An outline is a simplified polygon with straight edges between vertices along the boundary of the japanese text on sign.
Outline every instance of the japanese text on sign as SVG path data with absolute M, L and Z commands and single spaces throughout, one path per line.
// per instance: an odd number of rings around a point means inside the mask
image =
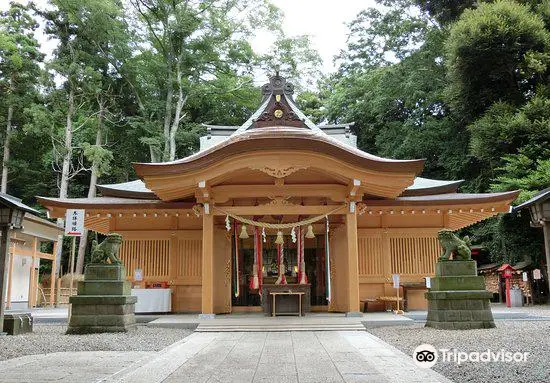
M 84 229 L 84 218 L 85 210 L 81 209 L 69 209 L 66 211 L 65 230 L 65 235 L 70 236 L 82 236 Z

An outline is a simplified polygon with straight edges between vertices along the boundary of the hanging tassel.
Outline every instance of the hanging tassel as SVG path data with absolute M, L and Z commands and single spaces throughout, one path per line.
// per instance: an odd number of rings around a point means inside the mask
M 278 285 L 281 284 L 285 285 L 287 283 L 284 271 L 285 271 L 283 252 L 282 244 L 277 244 L 277 248 L 278 258 L 277 257 L 278 265 L 278 277 L 276 281 L 274 283 Z
M 250 280 L 249 287 L 250 290 L 259 290 L 258 264 L 258 232 L 256 228 L 255 227 L 254 234 L 254 255 L 253 274 Z
M 257 238 L 257 246 L 256 248 L 257 252 L 258 274 L 258 281 L 259 279 L 258 288 L 258 292 L 260 296 L 260 301 L 262 300 L 262 296 L 263 272 L 263 248 L 262 244 L 261 235 L 258 227 L 254 227 L 255 233 L 255 238 Z
M 238 224 L 235 220 L 234 223 L 234 227 L 235 247 L 235 251 L 234 268 L 235 272 L 234 277 L 234 296 L 239 298 L 240 294 L 240 284 L 239 261 L 239 247 L 238 245 L 239 239 L 237 234 L 238 230 Z
M 248 239 L 249 237 L 247 230 L 247 227 L 244 223 L 241 227 L 241 231 L 239 235 L 239 238 L 244 239 Z
M 226 215 L 225 223 L 226 227 L 226 230 L 229 231 L 231 230 L 231 226 L 229 217 L 230 216 Z
M 292 242 L 295 243 L 296 243 L 297 238 L 296 237 L 295 227 L 292 227 L 291 234 Z
M 251 290 L 259 290 L 259 283 L 258 270 L 258 266 L 259 265 L 255 264 L 253 266 L 253 274 L 250 279 L 249 288 Z
M 305 238 L 311 239 L 316 237 L 313 231 L 312 224 L 308 225 L 307 234 L 306 232 Z
M 265 227 L 262 227 L 262 233 L 263 243 L 266 243 L 267 241 L 267 235 L 266 237 Z
M 304 255 L 305 249 L 304 231 L 300 229 L 300 239 L 299 237 L 300 245 L 300 265 L 299 269 L 300 271 L 298 281 L 299 284 L 307 284 L 308 282 L 305 265 L 305 259 Z
M 283 235 L 282 231 L 278 231 L 277 233 L 277 237 L 274 243 L 278 245 L 282 245 L 284 242 Z

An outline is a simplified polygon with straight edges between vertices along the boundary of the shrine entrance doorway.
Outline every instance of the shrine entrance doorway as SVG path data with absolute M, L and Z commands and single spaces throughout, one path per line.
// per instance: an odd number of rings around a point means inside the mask
M 251 278 L 253 278 L 254 258 L 254 241 L 252 237 L 245 239 L 238 238 L 238 257 L 235 256 L 235 246 L 232 247 L 232 312 L 262 311 L 262 301 L 270 298 L 261 296 L 261 289 L 252 289 L 250 285 Z M 308 295 L 310 305 L 313 311 L 327 311 L 326 282 L 325 234 L 318 234 L 313 238 L 305 239 L 304 246 L 305 271 L 310 291 Z M 274 284 L 278 278 L 276 235 L 267 235 L 262 247 L 262 285 Z M 293 243 L 289 235 L 284 237 L 283 254 L 285 269 L 284 274 L 289 290 L 294 285 L 298 284 L 297 243 Z M 235 283 L 237 279 L 235 267 L 237 258 L 239 263 L 238 289 L 237 291 Z M 233 245 L 236 237 L 232 235 Z

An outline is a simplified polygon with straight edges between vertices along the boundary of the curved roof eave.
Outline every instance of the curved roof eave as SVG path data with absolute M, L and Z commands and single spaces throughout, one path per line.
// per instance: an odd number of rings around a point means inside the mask
M 393 199 L 362 200 L 369 206 L 412 206 L 435 205 L 475 204 L 484 203 L 497 203 L 510 202 L 516 199 L 520 192 L 521 191 L 508 191 L 510 192 L 492 193 L 452 193 L 432 195 L 416 196 L 404 196 Z
M 133 166 L 140 177 L 155 175 L 181 174 L 211 165 L 223 159 L 237 154 L 268 150 L 300 150 L 326 154 L 353 165 L 382 172 L 399 173 L 411 173 L 418 174 L 422 171 L 425 159 L 409 160 L 400 160 L 388 159 L 376 156 L 344 144 L 325 134 L 319 134 L 315 131 L 297 128 L 281 127 L 270 127 L 268 128 L 255 128 L 233 136 L 205 150 L 175 161 L 162 163 L 134 163 Z
M 151 209 L 187 209 L 191 208 L 196 204 L 193 202 L 166 202 L 156 199 L 138 199 L 110 197 L 76 198 L 65 198 L 37 197 L 38 202 L 42 205 L 48 208 L 59 208 L 66 209 L 75 208 L 95 210 L 108 209 L 126 209 L 130 208 Z
M 97 185 L 98 189 L 104 197 L 120 197 L 124 198 L 147 199 L 158 199 L 154 192 L 147 188 L 142 180 L 136 180 L 127 182 L 114 184 Z
M 451 180 L 453 181 L 431 179 L 420 177 L 416 177 L 414 181 L 413 185 L 409 186 L 401 195 L 402 197 L 407 196 L 420 196 L 442 194 L 455 193 L 464 180 Z

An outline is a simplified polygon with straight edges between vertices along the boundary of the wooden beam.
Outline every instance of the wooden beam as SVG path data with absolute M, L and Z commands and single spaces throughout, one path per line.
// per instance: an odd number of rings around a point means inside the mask
M 331 213 L 334 214 L 342 214 L 346 212 L 346 205 L 320 205 L 300 206 L 302 205 L 271 205 L 254 206 L 224 206 L 214 207 L 213 213 L 219 215 L 224 215 L 226 212 L 231 214 L 252 216 L 257 215 L 323 215 Z M 335 212 L 333 212 L 335 209 L 339 209 Z
M 224 185 L 212 187 L 212 198 L 215 203 L 224 203 L 231 199 L 236 198 L 286 197 L 324 197 L 329 198 L 335 202 L 341 202 L 345 201 L 348 190 L 346 185 L 332 184 L 282 184 L 280 185 Z

